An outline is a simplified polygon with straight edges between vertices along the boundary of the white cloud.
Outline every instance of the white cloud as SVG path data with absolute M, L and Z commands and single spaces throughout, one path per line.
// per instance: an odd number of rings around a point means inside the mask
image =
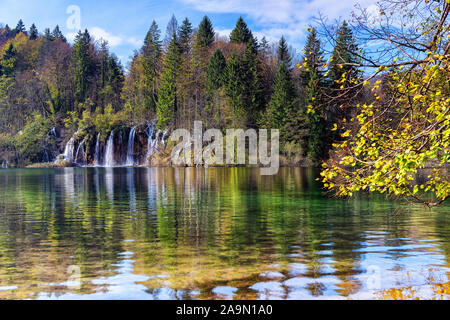
M 141 47 L 143 45 L 144 41 L 140 39 L 138 39 L 134 37 L 131 37 L 124 40 L 129 44 L 133 45 L 135 47 Z
M 281 35 L 286 34 L 286 31 L 285 33 L 281 32 L 287 30 L 283 30 L 269 29 L 271 30 L 266 30 L 266 32 L 257 31 L 253 31 L 252 34 L 260 40 L 264 37 L 265 37 L 267 41 L 272 42 L 276 42 L 280 40 Z M 226 29 L 216 28 L 215 31 L 218 37 L 221 38 L 229 38 L 231 34 L 232 30 L 233 29 Z
M 121 37 L 112 35 L 103 29 L 98 27 L 92 27 L 94 28 L 89 28 L 88 30 L 91 36 L 97 41 L 104 40 L 108 42 L 109 46 L 114 47 L 121 45 L 123 43 L 123 39 Z M 78 33 L 79 32 L 70 32 L 65 35 L 69 42 L 74 42 L 75 39 Z
M 113 35 L 109 33 L 105 30 L 101 28 L 97 27 L 94 27 L 89 29 L 90 34 L 97 40 L 101 40 L 102 39 L 108 42 L 108 43 L 111 47 L 115 47 L 120 45 L 123 43 L 123 39 L 121 37 Z
M 251 15 L 253 18 L 260 19 L 269 19 L 272 23 L 273 21 L 282 22 L 289 18 L 290 12 L 292 12 L 293 0 L 262 1 L 258 0 L 183 0 L 185 3 L 193 5 L 194 8 L 200 11 L 215 13 L 239 13 Z
M 98 41 L 103 40 L 107 41 L 110 47 L 115 47 L 126 44 L 131 45 L 137 48 L 143 45 L 143 41 L 134 37 L 130 37 L 126 38 L 118 35 L 114 35 L 99 27 L 93 27 L 88 29 L 90 34 L 94 39 Z M 69 42 L 74 42 L 77 32 L 72 32 L 67 34 L 66 33 L 66 37 Z
M 260 38 L 257 34 L 264 35 L 268 40 L 273 41 L 280 38 L 283 35 L 288 38 L 291 42 L 297 43 L 306 33 L 306 29 L 320 13 L 332 20 L 337 19 L 341 17 L 346 18 L 350 17 L 352 11 L 357 3 L 363 7 L 367 7 L 376 3 L 376 0 L 341 0 L 337 1 L 329 0 L 223 0 L 181 0 L 190 5 L 196 10 L 208 13 L 228 13 L 241 14 L 253 19 L 253 24 L 260 28 L 259 32 L 254 33 Z M 226 30 L 220 30 L 218 32 L 221 36 Z
M 72 32 L 65 35 L 65 36 L 69 42 L 73 43 L 77 34 L 76 32 Z
M 379 21 L 380 17 L 379 8 L 375 5 L 370 5 L 366 10 L 368 17 L 368 22 L 370 27 L 375 26 L 377 21 Z
M 221 38 L 224 37 L 229 37 L 232 31 L 232 29 L 224 29 L 216 28 L 215 31 L 217 36 Z

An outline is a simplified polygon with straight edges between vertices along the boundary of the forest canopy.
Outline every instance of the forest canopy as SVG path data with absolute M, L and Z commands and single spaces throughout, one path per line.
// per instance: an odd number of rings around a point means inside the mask
M 37 162 L 48 161 L 62 151 L 64 144 L 75 134 L 90 137 L 91 142 L 99 133 L 104 141 L 112 130 L 123 127 L 145 126 L 149 122 L 155 122 L 158 129 L 192 128 L 195 120 L 202 120 L 205 126 L 225 130 L 229 128 L 276 128 L 282 131 L 282 151 L 286 163 L 313 165 L 326 158 L 326 152 L 331 142 L 325 132 L 331 123 L 324 114 L 319 117 L 307 114 L 308 99 L 320 99 L 321 86 L 334 81 L 324 76 L 325 70 L 320 59 L 312 62 L 311 69 L 301 71 L 295 64 L 303 59 L 309 62 L 323 50 L 316 31 L 311 32 L 303 57 L 297 57 L 283 36 L 278 43 L 270 44 L 265 38 L 257 39 L 241 16 L 229 38 L 218 37 L 211 21 L 206 15 L 196 28 L 187 17 L 179 25 L 176 17 L 171 18 L 164 38 L 155 20 L 151 23 L 142 47 L 135 52 L 126 70 L 105 42 L 93 39 L 87 30 L 78 32 L 73 44 L 69 43 L 57 25 L 52 32 L 48 28 L 41 34 L 34 23 L 27 31 L 22 20 L 12 30 L 8 25 L 0 29 L 0 129 L 2 134 L 0 142 L 1 158 L 19 166 Z M 62 141 L 47 135 L 54 127 Z M 34 135 L 38 122 L 43 134 Z M 26 145 L 35 145 L 31 150 Z

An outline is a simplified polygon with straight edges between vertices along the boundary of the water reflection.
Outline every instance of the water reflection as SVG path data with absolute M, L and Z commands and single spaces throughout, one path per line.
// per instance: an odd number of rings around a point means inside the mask
M 131 259 L 133 252 L 124 252 L 117 255 L 120 262 L 111 265 L 112 267 L 116 267 L 115 274 L 110 276 L 97 278 L 90 282 L 95 286 L 95 292 L 91 293 L 81 294 L 73 292 L 64 293 L 52 292 L 39 292 L 36 298 L 42 300 L 54 300 L 58 299 L 67 300 L 85 299 L 94 300 L 120 299 L 124 297 L 134 300 L 140 300 L 149 299 L 146 286 L 137 283 L 148 280 L 149 276 L 137 275 L 133 274 L 133 265 L 135 261 Z M 68 287 L 74 286 L 72 284 L 62 283 L 61 285 Z M 152 297 L 156 299 L 160 297 Z
M 315 180 L 317 173 L 312 170 L 285 167 L 275 176 L 260 176 L 258 169 L 192 168 L 68 168 L 33 170 L 5 170 L 0 173 L 0 298 L 15 299 L 121 299 L 312 299 L 449 298 L 450 236 L 448 205 L 431 212 L 421 207 L 401 205 L 376 196 L 363 196 L 350 201 L 324 198 Z M 68 283 L 70 265 L 80 267 L 81 287 L 73 288 Z

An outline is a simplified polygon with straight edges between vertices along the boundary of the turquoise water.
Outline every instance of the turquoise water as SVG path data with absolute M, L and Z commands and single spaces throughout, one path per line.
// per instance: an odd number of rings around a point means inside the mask
M 233 168 L 66 168 L 48 169 L 0 170 L 0 299 L 391 299 L 395 298 L 448 299 L 450 295 L 449 279 L 450 263 L 450 212 L 448 203 L 431 211 L 423 206 L 390 201 L 380 196 L 360 196 L 352 200 L 331 199 L 323 195 L 316 179 L 319 172 L 310 169 L 282 168 L 276 176 L 260 176 L 259 169 Z

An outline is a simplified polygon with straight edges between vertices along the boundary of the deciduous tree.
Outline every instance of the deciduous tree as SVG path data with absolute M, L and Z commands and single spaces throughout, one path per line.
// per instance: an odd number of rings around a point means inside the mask
M 370 88 L 373 99 L 357 106 L 357 116 L 351 120 L 342 136 L 345 140 L 335 145 L 336 156 L 326 164 L 322 175 L 325 186 L 340 196 L 351 196 L 359 191 L 379 192 L 423 203 L 431 207 L 442 203 L 450 196 L 450 184 L 448 170 L 450 159 L 450 87 L 448 80 L 450 76 L 450 51 L 448 18 L 450 9 L 450 3 L 446 1 L 417 1 L 413 7 L 407 2 L 381 2 L 379 9 L 379 27 L 374 26 L 372 21 L 363 12 L 358 18 L 355 27 L 360 39 L 368 39 L 367 47 L 372 41 L 376 41 L 378 52 L 384 53 L 377 56 L 361 56 L 357 66 L 372 70 L 360 84 Z M 381 77 L 386 79 L 385 87 L 390 95 L 386 97 L 380 92 L 381 80 L 369 81 Z M 342 67 L 353 66 L 353 63 L 344 62 Z M 409 28 L 393 28 L 404 24 Z M 421 173 L 423 178 L 416 178 Z

